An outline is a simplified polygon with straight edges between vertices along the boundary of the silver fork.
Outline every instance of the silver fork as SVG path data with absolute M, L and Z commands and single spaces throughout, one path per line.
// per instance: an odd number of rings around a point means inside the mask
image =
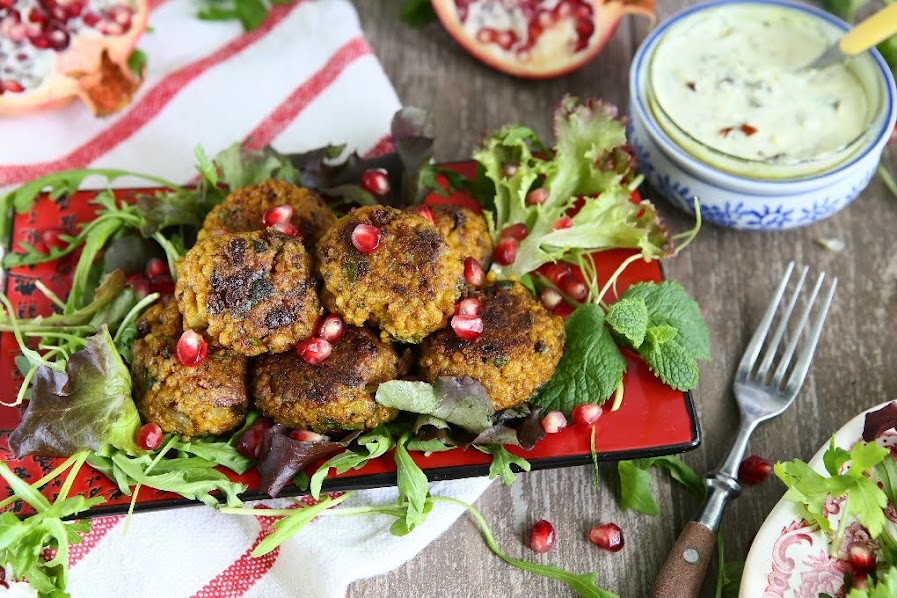
M 745 453 L 750 435 L 760 423 L 779 415 L 792 404 L 805 379 L 837 285 L 837 277 L 832 281 L 810 326 L 807 338 L 800 342 L 823 284 L 825 273 L 820 273 L 809 298 L 785 346 L 781 346 L 807 276 L 807 267 L 802 270 L 797 285 L 787 302 L 782 301 L 794 268 L 791 262 L 764 316 L 747 347 L 736 372 L 734 392 L 740 413 L 740 427 L 732 448 L 718 469 L 708 474 L 705 483 L 708 493 L 698 516 L 686 525 L 656 578 L 653 594 L 654 598 L 690 598 L 698 595 L 712 555 L 722 513 L 729 500 L 741 492 L 736 473 Z M 784 310 L 775 329 L 769 337 L 774 319 L 781 306 Z

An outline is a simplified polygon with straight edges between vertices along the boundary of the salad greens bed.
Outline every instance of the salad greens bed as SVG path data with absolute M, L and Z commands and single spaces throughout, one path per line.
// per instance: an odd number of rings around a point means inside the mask
M 85 462 L 111 479 L 134 504 L 142 487 L 172 492 L 234 514 L 253 514 L 240 497 L 247 487 L 230 479 L 222 470 L 242 473 L 257 465 L 263 490 L 273 497 L 292 482 L 320 501 L 300 509 L 265 510 L 265 515 L 282 515 L 275 532 L 256 548 L 256 556 L 270 551 L 318 516 L 385 515 L 396 518 L 391 533 L 407 534 L 424 521 L 436 504 L 459 501 L 429 494 L 427 478 L 408 451 L 478 450 L 493 456 L 489 474 L 510 484 L 530 463 L 504 448 L 510 444 L 529 449 L 545 434 L 540 424 L 542 410 L 572 411 L 578 404 L 624 400 L 622 348 L 637 352 L 663 382 L 681 391 L 695 388 L 699 361 L 709 358 L 709 334 L 697 303 L 675 282 L 639 283 L 612 303 L 609 298 L 618 276 L 631 261 L 665 259 L 692 240 L 700 225 L 679 236 L 670 236 L 650 202 L 633 203 L 631 196 L 640 181 L 615 109 L 604 102 L 566 97 L 554 115 L 555 147 L 550 149 L 526 126 L 507 126 L 487 138 L 474 156 L 480 167 L 473 180 L 433 165 L 429 116 L 420 109 L 404 108 L 393 119 L 394 154 L 366 160 L 335 145 L 299 154 L 283 154 L 269 148 L 254 151 L 238 143 L 210 159 L 199 149 L 196 153 L 199 182 L 186 188 L 153 176 L 108 169 L 59 172 L 28 183 L 3 198 L 0 232 L 8 239 L 14 213 L 27 213 L 44 193 L 55 202 L 73 193 L 87 181 L 135 176 L 166 190 L 138 194 L 133 202 L 119 201 L 110 189 L 95 195 L 96 217 L 49 251 L 24 243 L 3 258 L 6 268 L 50 261 L 79 251 L 70 292 L 63 299 L 38 286 L 57 307 L 56 314 L 19 320 L 7 297 L 1 295 L 0 330 L 14 334 L 22 351 L 17 363 L 25 379 L 13 405 L 29 400 L 20 425 L 8 438 L 14 454 L 66 458 L 51 474 L 29 485 L 0 462 L 0 474 L 13 491 L 0 505 L 0 564 L 47 596 L 64 595 L 67 582 L 67 549 L 89 529 L 89 522 L 70 520 L 105 500 L 68 495 Z M 380 385 L 375 400 L 406 412 L 402 418 L 371 430 L 317 441 L 294 440 L 280 424 L 267 429 L 257 461 L 241 456 L 237 443 L 259 415 L 251 412 L 243 428 L 227 438 L 204 437 L 187 441 L 170 433 L 157 451 L 141 451 L 133 440 L 142 423 L 131 396 L 130 359 L 140 314 L 160 296 L 156 292 L 139 300 L 125 275 L 153 255 L 164 254 L 171 268 L 190 246 L 207 212 L 232 190 L 275 178 L 319 190 L 337 206 L 383 203 L 356 184 L 364 169 L 386 167 L 398 194 L 385 200 L 396 206 L 414 205 L 433 192 L 465 191 L 482 202 L 493 235 L 519 222 L 529 229 L 514 264 L 493 271 L 498 279 L 515 278 L 535 292 L 553 283 L 533 270 L 562 260 L 580 268 L 589 286 L 589 300 L 577 304 L 567 323 L 567 347 L 553 379 L 526 405 L 496 414 L 482 385 L 469 378 L 444 378 L 435 384 L 398 380 Z M 329 509 L 346 498 L 321 494 L 326 475 L 359 468 L 394 450 L 399 496 L 395 505 Z M 657 515 L 648 469 L 660 468 L 698 494 L 704 493 L 700 478 L 674 456 L 619 463 L 622 507 Z M 597 574 L 576 575 L 556 568 L 517 560 L 501 552 L 478 510 L 463 504 L 477 522 L 490 549 L 509 564 L 562 581 L 584 596 L 614 596 L 596 585 Z M 608 280 L 599 280 L 594 252 L 613 248 L 630 248 L 636 251 Z M 58 497 L 51 503 L 38 489 L 63 476 Z M 26 504 L 34 514 L 21 519 L 8 507 Z M 556 232 L 554 222 L 572 213 L 572 227 Z M 526 202 L 529 192 L 543 189 L 544 203 Z M 324 458 L 324 464 L 312 473 L 304 470 Z

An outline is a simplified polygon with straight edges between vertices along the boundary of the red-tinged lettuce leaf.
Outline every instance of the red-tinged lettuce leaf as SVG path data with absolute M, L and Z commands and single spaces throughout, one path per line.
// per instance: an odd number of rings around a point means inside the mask
M 34 378 L 32 397 L 20 424 L 9 437 L 10 446 L 18 458 L 31 454 L 53 457 L 66 457 L 86 449 L 98 451 L 108 444 L 129 453 L 139 452 L 134 439 L 141 424 L 139 415 L 131 397 L 131 380 L 129 372 L 116 349 L 107 327 L 103 327 L 97 334 L 87 339 L 87 347 L 73 354 L 67 361 L 65 374 L 41 365 Z
M 296 440 L 287 435 L 285 426 L 277 424 L 267 430 L 258 459 L 258 469 L 260 476 L 260 489 L 275 499 L 282 489 L 293 480 L 295 476 L 316 461 L 326 459 L 344 450 L 360 433 L 354 433 L 340 441 L 322 440 L 313 442 Z
M 892 402 L 878 410 L 866 414 L 862 436 L 863 440 L 867 442 L 871 442 L 880 436 L 886 431 L 897 426 L 897 403 Z
M 545 434 L 541 421 L 544 411 L 541 407 L 537 407 L 524 414 L 515 413 L 513 417 L 499 417 L 497 423 L 481 433 L 473 440 L 473 444 L 480 445 L 513 445 L 518 446 L 530 451 L 540 439 L 544 438 Z
M 419 414 L 433 416 L 470 432 L 477 434 L 491 427 L 494 410 L 487 391 L 480 382 L 472 378 L 440 377 L 434 385 L 423 382 L 393 380 L 379 385 L 376 394 L 377 402 L 388 407 Z

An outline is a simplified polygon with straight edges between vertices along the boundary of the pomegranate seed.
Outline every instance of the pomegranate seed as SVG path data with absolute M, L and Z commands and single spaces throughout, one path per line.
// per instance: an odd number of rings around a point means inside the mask
M 526 203 L 529 205 L 539 205 L 544 203 L 547 199 L 549 194 L 547 189 L 541 188 L 529 192 L 526 197 Z
M 567 427 L 567 420 L 563 413 L 559 411 L 551 411 L 542 419 L 541 424 L 544 431 L 549 434 L 556 433 Z
M 755 483 L 760 483 L 766 480 L 772 473 L 774 468 L 773 463 L 766 459 L 757 455 L 751 455 L 742 461 L 739 467 L 738 476 L 739 480 Z
M 140 274 L 129 276 L 126 283 L 133 287 L 135 296 L 139 300 L 144 298 L 151 293 L 149 280 Z
M 161 446 L 164 438 L 163 432 L 160 426 L 154 423 L 145 423 L 138 431 L 135 439 L 137 446 L 144 450 L 155 450 Z
M 15 93 L 20 93 L 24 91 L 24 86 L 19 83 L 19 82 L 11 80 L 3 81 L 3 89 L 10 92 Z
M 522 223 L 517 223 L 502 230 L 499 236 L 500 239 L 511 238 L 521 241 L 527 237 L 528 233 L 526 226 Z
M 482 305 L 479 299 L 473 298 L 466 298 L 455 305 L 455 315 L 472 316 L 479 316 L 482 306 Z
M 564 293 L 573 299 L 581 302 L 587 299 L 589 291 L 585 283 L 574 277 L 570 276 L 563 281 L 560 285 Z
M 82 17 L 83 23 L 89 27 L 95 27 L 101 20 L 99 16 L 95 13 L 91 11 L 87 11 Z
M 556 221 L 553 228 L 555 230 L 570 229 L 573 225 L 572 218 L 568 216 L 563 216 Z
M 345 324 L 339 315 L 331 314 L 321 320 L 314 332 L 314 336 L 318 337 L 332 344 L 336 344 L 342 337 L 345 331 Z
M 484 328 L 482 319 L 477 315 L 456 315 L 452 317 L 450 325 L 457 336 L 464 340 L 475 340 L 482 335 Z
M 602 416 L 602 410 L 600 406 L 596 404 L 587 403 L 578 405 L 573 409 L 573 418 L 575 423 L 588 426 L 593 424 Z
M 509 237 L 501 240 L 496 244 L 494 252 L 494 260 L 499 264 L 505 266 L 512 264 L 516 260 L 519 244 L 516 238 Z
M 472 257 L 467 257 L 464 261 L 464 277 L 468 285 L 475 287 L 479 287 L 485 282 L 485 272 L 477 259 Z
M 298 344 L 296 349 L 300 357 L 307 363 L 314 365 L 320 364 L 328 358 L 332 352 L 332 346 L 330 342 L 322 338 L 312 337 Z
M 550 263 L 543 266 L 540 270 L 547 279 L 556 285 L 560 285 L 565 279 L 572 275 L 572 270 L 570 265 L 565 262 L 561 262 L 557 263 Z
M 361 186 L 367 191 L 375 195 L 381 196 L 388 194 L 391 190 L 391 185 L 388 173 L 384 168 L 375 168 L 364 171 L 361 178 Z
M 175 291 L 175 284 L 171 276 L 167 274 L 153 277 L 148 280 L 149 292 L 158 293 L 164 296 L 169 295 L 173 295 Z
M 416 213 L 425 218 L 432 224 L 436 227 L 436 223 L 434 215 L 431 209 L 427 206 L 418 206 L 414 209 Z
M 291 237 L 300 237 L 300 231 L 296 226 L 289 222 L 277 222 L 272 225 L 268 228 L 273 228 L 277 230 L 282 233 Z
M 66 247 L 67 243 L 60 238 L 67 233 L 64 230 L 55 228 L 46 230 L 41 233 L 41 239 L 47 250 L 51 250 L 55 248 L 62 249 Z M 8 89 L 9 82 L 4 82 L 4 86 Z
M 266 211 L 263 216 L 263 223 L 265 227 L 271 227 L 278 223 L 289 223 L 293 215 L 293 207 L 288 204 L 283 204 L 271 208 Z
M 39 24 L 43 24 L 47 21 L 47 17 L 45 13 L 36 8 L 32 8 L 29 12 L 28 16 L 28 20 L 33 23 Z
M 853 568 L 857 570 L 866 572 L 875 570 L 876 566 L 876 557 L 874 552 L 868 544 L 856 541 L 850 543 L 847 548 L 847 555 L 848 561 Z
M 543 306 L 550 311 L 552 311 L 558 307 L 563 301 L 563 296 L 557 290 L 547 287 L 540 292 L 540 301 Z
M 260 418 L 244 431 L 236 445 L 237 451 L 246 458 L 253 459 L 258 457 L 266 431 L 273 426 L 273 421 L 267 418 Z
M 188 329 L 182 334 L 177 343 L 176 352 L 178 360 L 181 364 L 187 367 L 192 367 L 197 366 L 203 363 L 207 357 L 208 349 L 207 343 L 203 337 L 195 331 Z
M 305 442 L 319 442 L 327 439 L 322 435 L 309 430 L 292 430 L 289 435 L 294 440 Z
M 553 525 L 545 519 L 538 521 L 533 525 L 530 536 L 530 546 L 535 552 L 542 553 L 546 553 L 552 549 L 556 540 L 556 534 Z
M 367 224 L 358 224 L 354 229 L 351 236 L 351 240 L 354 247 L 360 252 L 368 255 L 374 253 L 380 244 L 381 238 L 381 230 L 374 226 Z
M 146 277 L 151 279 L 155 277 L 169 274 L 169 268 L 166 262 L 160 258 L 152 258 L 146 263 L 145 272 Z
M 590 530 L 589 537 L 592 542 L 605 549 L 612 552 L 617 552 L 624 547 L 624 539 L 622 530 L 616 523 L 608 523 L 601 525 L 596 525 Z

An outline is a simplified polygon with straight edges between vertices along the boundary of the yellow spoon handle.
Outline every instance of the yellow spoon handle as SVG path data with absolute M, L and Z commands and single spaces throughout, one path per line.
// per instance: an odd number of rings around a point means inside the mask
M 839 47 L 844 54 L 851 56 L 864 52 L 886 38 L 897 33 L 897 1 L 868 18 L 848 32 L 839 42 Z

